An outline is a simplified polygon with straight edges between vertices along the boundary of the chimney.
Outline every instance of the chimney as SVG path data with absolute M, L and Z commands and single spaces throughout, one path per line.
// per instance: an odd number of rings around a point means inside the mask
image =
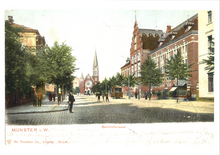
M 169 25 L 167 25 L 167 32 L 168 34 L 171 30 L 171 26 Z
M 8 20 L 11 25 L 13 22 L 13 16 L 8 16 Z

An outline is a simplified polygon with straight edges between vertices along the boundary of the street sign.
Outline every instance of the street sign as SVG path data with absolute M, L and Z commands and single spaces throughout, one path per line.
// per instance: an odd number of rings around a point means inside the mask
M 54 92 L 54 85 L 46 83 L 45 86 L 45 91 Z

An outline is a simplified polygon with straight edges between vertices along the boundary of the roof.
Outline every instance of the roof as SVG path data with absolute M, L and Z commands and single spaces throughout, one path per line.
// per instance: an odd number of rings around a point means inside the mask
M 11 26 L 20 27 L 24 28 L 24 32 L 29 32 L 38 33 L 36 34 L 40 35 L 39 31 L 37 29 L 33 29 L 25 26 L 14 23 L 11 24 L 13 25 Z
M 130 60 L 128 64 L 127 62 L 123 67 L 122 65 L 121 69 L 129 65 L 130 65 Z
M 160 37 L 163 33 L 163 31 L 162 30 L 148 29 L 139 29 L 140 35 L 141 33 L 141 37 L 143 44 L 143 49 L 147 49 L 152 50 L 156 49 L 158 47 L 158 43 L 157 43 Z
M 140 34 L 142 35 L 144 33 L 148 36 L 149 36 L 150 32 L 154 37 L 156 34 L 160 36 L 162 33 L 163 35 L 163 31 L 162 30 L 148 29 L 139 29 Z
M 93 67 L 98 66 L 98 61 L 96 52 L 95 50 L 95 54 L 93 63 Z
M 180 39 L 184 36 L 192 33 L 198 33 L 198 14 L 197 14 L 193 16 L 177 26 L 178 27 L 173 28 L 170 32 L 163 34 L 159 40 L 157 41 L 159 42 L 163 42 L 161 46 L 155 49 L 150 53 L 148 54 L 151 54 L 161 49 L 162 48 L 163 48 L 174 42 L 175 42 Z M 192 27 L 188 30 L 186 30 L 186 26 L 187 27 L 190 26 Z
M 123 88 L 121 86 L 117 85 L 116 85 L 111 88 Z

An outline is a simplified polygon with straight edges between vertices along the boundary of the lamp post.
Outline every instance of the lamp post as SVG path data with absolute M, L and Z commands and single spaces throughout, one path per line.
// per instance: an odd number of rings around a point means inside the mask
M 141 91 L 140 86 L 141 82 L 138 82 L 138 89 L 139 95 L 138 96 L 138 100 L 140 100 Z

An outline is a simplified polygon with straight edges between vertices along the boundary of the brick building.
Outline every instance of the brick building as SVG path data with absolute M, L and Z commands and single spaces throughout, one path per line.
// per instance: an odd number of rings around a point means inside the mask
M 147 57 L 150 52 L 151 51 L 157 48 L 158 46 L 157 42 L 162 34 L 163 34 L 162 30 L 146 29 L 140 29 L 138 26 L 137 21 L 135 21 L 133 34 L 130 51 L 130 57 L 131 58 L 127 59 L 126 64 L 122 67 L 121 68 L 121 73 L 125 75 L 135 75 L 135 77 L 139 77 L 141 76 L 139 72 L 140 72 L 140 68 L 141 64 L 145 61 Z M 147 90 L 147 87 L 141 86 L 141 90 L 142 94 Z M 132 87 L 132 92 L 133 94 L 137 87 L 136 85 L 133 89 Z
M 82 73 L 79 81 L 79 86 L 81 90 L 81 94 L 91 94 L 92 87 L 99 82 L 99 69 L 97 55 L 95 50 L 95 54 L 93 64 L 93 71 L 92 69 L 93 74 L 92 76 L 88 74 L 87 74 L 85 78 L 84 78 Z
M 175 89 L 180 86 L 188 86 L 189 89 L 190 87 L 190 96 L 194 98 L 196 98 L 196 90 L 198 82 L 198 14 L 196 14 L 182 23 L 176 27 L 172 29 L 171 30 L 171 26 L 167 26 L 167 32 L 162 35 L 161 37 L 158 41 L 158 48 L 157 48 L 149 53 L 148 56 L 152 58 L 160 69 L 164 75 L 164 81 L 159 87 L 155 86 L 153 87 L 153 91 L 162 91 L 166 89 L 173 91 L 175 91 Z M 188 80 L 179 80 L 178 82 L 178 87 L 177 85 L 177 79 L 173 80 L 169 79 L 166 75 L 165 70 L 166 63 L 166 59 L 170 59 L 172 57 L 177 54 L 177 53 L 178 48 L 180 51 L 181 55 L 183 58 L 183 63 L 185 63 L 189 65 L 192 64 L 191 71 L 192 77 L 188 78 Z M 175 85 L 174 89 L 171 88 Z
M 184 85 L 190 87 L 191 96 L 196 97 L 196 90 L 198 82 L 198 16 L 197 14 L 172 29 L 168 24 L 166 33 L 161 30 L 139 29 L 136 20 L 135 22 L 132 40 L 130 52 L 130 64 L 124 65 L 121 69 L 121 73 L 125 74 L 127 69 L 130 67 L 130 74 L 135 74 L 136 78 L 141 76 L 139 72 L 141 64 L 145 61 L 147 57 L 151 57 L 156 63 L 158 68 L 161 68 L 162 72 L 164 75 L 164 82 L 159 86 L 153 86 L 151 91 L 163 91 L 165 88 L 173 91 L 172 87 L 177 85 L 177 81 L 169 79 L 166 75 L 165 70 L 166 63 L 166 59 L 170 59 L 171 55 L 172 56 L 176 55 L 179 48 L 184 59 L 184 63 L 190 64 L 194 63 L 191 69 L 193 70 L 192 77 L 185 81 L 183 80 L 179 80 L 179 87 Z M 149 91 L 149 88 L 141 85 L 139 91 L 140 95 L 145 95 L 146 91 Z M 138 87 L 137 87 L 132 89 L 134 90 Z

